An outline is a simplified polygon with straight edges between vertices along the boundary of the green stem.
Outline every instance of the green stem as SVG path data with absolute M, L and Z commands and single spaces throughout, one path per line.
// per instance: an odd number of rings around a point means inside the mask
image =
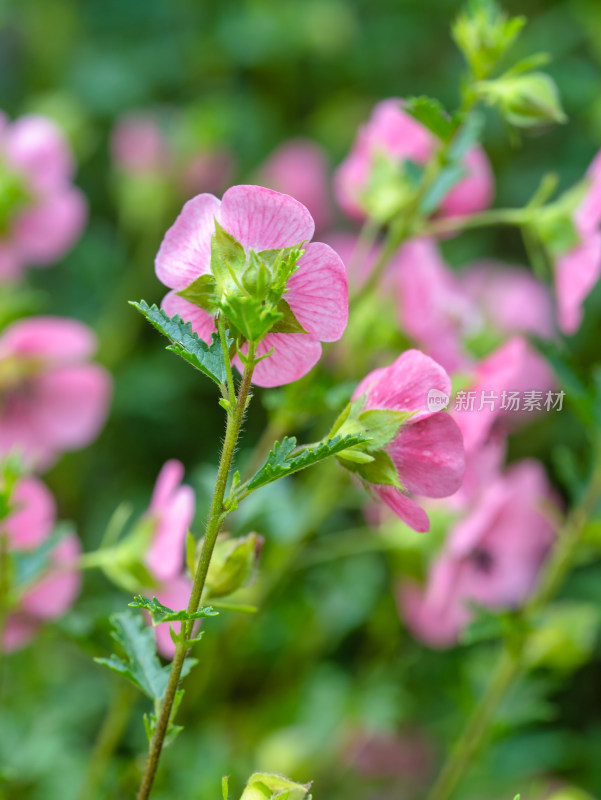
M 131 685 L 126 682 L 121 682 L 113 696 L 110 706 L 97 737 L 86 772 L 82 786 L 78 795 L 79 800 L 89 800 L 95 796 L 115 749 L 121 740 L 123 733 L 128 721 L 132 704 L 135 694 Z
M 255 348 L 250 344 L 247 359 L 235 406 L 228 414 L 225 438 L 217 475 L 214 493 L 209 513 L 203 545 L 187 611 L 192 614 L 198 610 L 216 540 L 227 511 L 224 507 L 224 498 L 229 475 L 250 392 L 251 381 L 255 363 Z M 160 709 L 155 730 L 150 743 L 148 757 L 136 800 L 147 800 L 152 788 L 169 723 L 182 669 L 188 648 L 187 639 L 191 636 L 194 623 L 189 622 L 182 625 L 182 636 L 176 647 L 167 688 Z
M 236 396 L 230 360 L 228 357 L 224 357 L 226 371 L 228 398 L 230 406 L 233 410 L 236 400 Z M 226 334 L 226 323 L 224 315 L 221 312 L 218 317 L 218 329 L 222 351 L 224 355 L 228 353 L 227 339 Z
M 451 796 L 485 739 L 500 704 L 509 690 L 521 676 L 524 671 L 521 655 L 527 642 L 527 633 L 518 646 L 504 652 L 492 676 L 486 692 L 466 725 L 427 800 L 448 800 Z M 601 500 L 601 464 L 594 472 L 582 502 L 570 515 L 558 537 L 554 550 L 543 571 L 537 589 L 525 609 L 524 615 L 526 619 L 532 619 L 553 599 L 574 563 L 583 529 Z
M 508 225 L 523 226 L 531 216 L 531 210 L 527 208 L 511 209 L 493 209 L 478 214 L 454 216 L 433 221 L 424 227 L 422 232 L 426 235 L 435 235 L 456 232 L 454 231 L 497 225 Z

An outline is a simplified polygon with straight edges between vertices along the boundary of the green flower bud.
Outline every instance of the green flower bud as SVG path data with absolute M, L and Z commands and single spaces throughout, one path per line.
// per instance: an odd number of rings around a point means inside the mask
M 567 118 L 562 108 L 557 86 L 549 75 L 541 72 L 532 72 L 524 75 L 506 75 L 494 81 L 483 81 L 476 85 L 477 93 L 489 104 L 498 107 L 508 122 L 516 127 L 525 128 L 539 127 L 555 123 L 564 123 Z
M 263 542 L 263 538 L 254 532 L 246 536 L 237 538 L 222 537 L 217 540 L 206 581 L 208 592 L 208 598 L 217 598 L 232 594 L 247 583 L 251 578 L 258 560 Z
M 476 80 L 481 80 L 489 76 L 503 55 L 513 43 L 526 23 L 524 16 L 508 18 L 492 0 L 471 0 L 466 9 L 458 17 L 452 27 L 452 35 L 457 45 L 462 52 Z
M 296 783 L 282 776 L 268 773 L 254 773 L 250 778 L 240 800 L 292 800 L 311 800 L 311 796 L 309 792 L 311 784 L 302 784 Z

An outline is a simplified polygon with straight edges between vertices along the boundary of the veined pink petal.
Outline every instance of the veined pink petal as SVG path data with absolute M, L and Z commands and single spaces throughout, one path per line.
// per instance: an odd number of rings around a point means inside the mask
M 77 320 L 48 316 L 36 316 L 18 320 L 5 329 L 0 340 L 0 355 L 14 355 L 43 359 L 45 363 L 56 363 L 67 364 L 88 358 L 95 352 L 97 345 L 96 337 L 90 328 Z
M 14 510 L 2 523 L 4 530 L 7 534 L 10 549 L 27 550 L 35 548 L 48 538 L 56 521 L 56 504 L 53 496 L 49 489 L 38 479 L 31 477 L 25 477 L 18 482 L 11 499 Z
M 257 348 L 257 356 L 265 354 L 273 347 L 274 351 L 271 355 L 259 362 L 253 373 L 253 383 L 258 386 L 269 388 L 286 384 L 297 380 L 305 375 L 315 366 L 321 355 L 322 349 L 320 343 L 307 334 L 301 334 L 269 333 Z M 244 369 L 237 355 L 232 361 L 241 373 Z M 247 353 L 247 344 L 241 350 Z
M 424 496 L 437 498 L 452 495 L 461 487 L 465 466 L 465 460 L 462 435 L 458 426 L 448 414 L 442 412 L 402 426 L 397 436 L 386 448 L 396 466 L 402 486 L 413 493 Z
M 106 419 L 111 391 L 111 380 L 108 372 L 98 365 L 85 364 L 71 367 L 61 367 L 38 376 L 36 380 L 36 388 L 37 400 L 31 412 L 31 420 L 42 439 L 50 447 L 58 451 L 76 449 L 86 446 L 98 435 Z
M 430 527 L 429 519 L 425 511 L 414 501 L 397 489 L 393 487 L 380 485 L 373 485 L 372 488 L 381 499 L 411 528 L 419 532 L 427 532 Z
M 450 378 L 444 369 L 432 359 L 417 350 L 407 350 L 389 367 L 384 371 L 378 370 L 378 381 L 374 382 L 373 373 L 367 376 L 352 396 L 358 396 L 359 389 L 365 390 L 364 386 L 369 386 L 366 407 L 418 412 L 422 416 L 430 413 L 427 404 L 428 393 L 434 389 L 450 396 L 451 386 Z M 385 374 L 386 380 L 381 379 Z
M 215 231 L 215 217 L 218 216 L 221 202 L 211 194 L 200 194 L 186 203 L 173 225 L 166 233 L 155 260 L 155 267 L 157 276 L 161 282 L 170 288 L 180 290 L 186 287 L 201 275 L 210 271 L 211 239 Z
M 314 222 L 308 210 L 300 203 L 291 197 L 259 186 L 241 185 L 228 189 L 223 196 L 219 217 L 220 222 L 224 229 L 247 249 L 252 249 L 258 252 L 264 250 L 279 249 L 310 241 L 314 233 Z
M 51 561 L 56 568 L 56 572 L 45 577 L 24 596 L 21 607 L 30 615 L 42 619 L 55 619 L 61 616 L 71 607 L 80 591 L 81 583 L 81 573 L 76 567 L 75 563 L 81 552 L 81 546 L 78 539 L 75 535 L 69 534 L 60 540 L 52 552 Z
M 177 489 L 164 507 L 156 510 L 158 522 L 152 543 L 146 555 L 145 562 L 151 574 L 159 581 L 166 581 L 175 577 L 182 569 L 184 562 L 186 537 L 194 515 L 195 505 L 195 494 L 190 486 L 182 486 Z
M 336 252 L 326 244 L 314 243 L 306 246 L 297 271 L 290 278 L 287 285 L 288 291 L 284 296 L 301 325 L 314 337 L 322 341 L 336 341 L 343 335 L 348 319 L 348 286 L 344 264 Z
M 164 605 L 176 611 L 187 608 L 192 590 L 192 583 L 184 574 L 172 579 L 155 591 L 149 590 L 150 595 L 156 594 L 158 600 Z M 169 627 L 169 623 L 161 623 L 154 628 L 155 636 L 159 653 L 166 658 L 171 659 L 175 653 L 175 646 L 171 638 Z M 173 627 L 177 634 L 181 631 L 181 623 L 173 623 Z
M 49 192 L 65 185 L 71 179 L 74 169 L 74 165 L 69 146 L 63 134 L 56 124 L 49 119 L 39 115 L 26 115 L 17 120 L 5 129 L 3 136 L 6 161 L 13 167 L 23 171 L 27 175 L 30 186 L 36 191 Z
M 563 332 L 570 335 L 577 331 L 581 323 L 583 315 L 582 304 L 595 285 L 601 274 L 601 233 L 588 234 L 579 246 L 557 259 L 555 266 L 555 280 L 558 309 L 559 325 Z
M 87 219 L 87 202 L 84 194 L 74 187 L 67 187 L 62 191 L 41 199 L 35 204 L 23 210 L 16 218 L 13 225 L 13 237 L 19 258 L 28 263 L 38 266 L 48 266 L 63 256 L 74 244 L 81 233 Z
M 170 316 L 178 315 L 186 322 L 190 322 L 194 331 L 207 343 L 210 344 L 212 335 L 216 328 L 214 319 L 204 310 L 172 291 L 165 296 L 161 304 L 162 309 Z

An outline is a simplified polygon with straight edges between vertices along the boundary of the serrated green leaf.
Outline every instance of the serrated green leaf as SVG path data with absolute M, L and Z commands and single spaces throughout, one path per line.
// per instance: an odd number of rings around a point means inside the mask
M 141 616 L 133 612 L 126 612 L 111 615 L 111 620 L 114 629 L 112 633 L 113 638 L 121 645 L 127 657 L 127 661 L 113 654 L 108 658 L 96 658 L 95 661 L 128 679 L 150 698 L 158 702 L 162 700 L 168 683 L 170 668 L 162 665 L 156 653 L 156 646 L 153 632 L 144 622 Z
M 449 115 L 446 113 L 444 108 L 438 100 L 425 96 L 409 97 L 404 105 L 404 110 L 443 141 L 447 141 L 453 133 L 453 126 Z
M 215 616 L 219 613 L 209 606 L 192 613 L 185 610 L 176 611 L 165 606 L 155 597 L 151 599 L 141 595 L 136 595 L 133 601 L 127 605 L 134 608 L 141 608 L 149 611 L 154 626 L 167 622 L 181 622 L 192 621 L 211 616 Z
M 212 336 L 212 343 L 208 345 L 192 330 L 191 322 L 184 322 L 179 315 L 169 316 L 155 305 L 150 306 L 143 300 L 139 302 L 130 301 L 130 305 L 137 309 L 154 327 L 174 343 L 166 348 L 175 353 L 213 380 L 220 386 L 226 382 L 226 369 L 224 357 L 218 335 L 215 332 Z M 230 346 L 233 341 L 226 335 L 227 345 Z
M 251 479 L 246 487 L 250 490 L 254 490 L 262 486 L 324 460 L 350 447 L 369 441 L 368 437 L 358 434 L 341 437 L 337 436 L 296 451 L 297 442 L 294 437 L 286 437 L 280 442 L 275 442 L 265 463 Z

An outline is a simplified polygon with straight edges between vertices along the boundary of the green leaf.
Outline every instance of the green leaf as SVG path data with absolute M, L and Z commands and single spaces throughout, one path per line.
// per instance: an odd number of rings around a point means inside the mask
M 199 609 L 197 612 L 190 613 L 186 610 L 175 611 L 165 606 L 155 597 L 151 599 L 141 595 L 136 595 L 133 601 L 127 605 L 136 608 L 142 608 L 148 611 L 151 615 L 154 626 L 166 622 L 185 622 L 218 615 L 218 612 L 213 610 L 210 606 Z
M 413 412 L 406 412 L 384 409 L 370 409 L 359 414 L 357 421 L 362 426 L 364 435 L 368 436 L 371 440 L 365 449 L 370 453 L 375 450 L 379 450 L 389 443 L 394 439 L 403 423 L 415 413 Z
M 308 333 L 306 331 L 297 319 L 289 305 L 283 298 L 277 303 L 277 311 L 282 314 L 282 318 L 274 324 L 270 330 L 275 333 Z
M 265 463 L 251 479 L 246 487 L 250 490 L 254 490 L 271 482 L 317 463 L 350 447 L 369 441 L 367 437 L 360 434 L 341 437 L 337 436 L 296 451 L 297 442 L 295 437 L 286 437 L 280 442 L 275 442 Z
M 403 109 L 443 141 L 447 141 L 451 137 L 454 128 L 451 120 L 441 103 L 437 100 L 426 96 L 409 97 L 403 107 Z
M 222 305 L 223 310 L 228 320 L 237 331 L 247 340 L 259 341 L 283 318 L 283 314 L 272 303 L 266 303 L 258 298 L 247 295 L 233 294 L 225 299 Z
M 157 702 L 161 702 L 166 690 L 171 667 L 162 665 L 156 653 L 155 637 L 152 631 L 144 622 L 141 616 L 133 612 L 126 611 L 111 616 L 111 621 L 114 629 L 112 633 L 113 638 L 120 644 L 126 655 L 127 661 L 113 654 L 108 658 L 95 658 L 96 662 L 123 676 L 134 684 L 146 695 Z
M 229 794 L 229 776 L 223 776 L 222 779 L 222 796 L 223 800 L 228 800 Z
M 343 466 L 358 475 L 368 483 L 378 485 L 390 485 L 402 491 L 403 488 L 396 469 L 392 460 L 386 451 L 381 450 L 371 453 L 372 457 L 370 463 L 355 463 L 355 459 L 347 459 L 347 453 L 340 454 L 338 457 Z
M 56 527 L 50 536 L 36 549 L 29 551 L 16 551 L 11 554 L 11 559 L 14 565 L 14 582 L 17 588 L 25 586 L 32 583 L 51 566 L 52 561 L 51 556 L 54 549 L 65 535 L 71 530 L 68 525 L 63 524 Z
M 237 291 L 240 287 L 240 282 L 246 267 L 246 254 L 243 246 L 221 227 L 215 219 L 215 232 L 211 240 L 211 271 L 216 280 L 219 292 L 223 296 Z
M 184 322 L 179 315 L 175 315 L 171 318 L 155 305 L 150 306 L 143 300 L 139 302 L 130 301 L 130 305 L 134 307 L 158 330 L 174 343 L 166 348 L 175 353 L 216 382 L 220 386 L 226 382 L 226 369 L 224 357 L 218 335 L 214 332 L 211 345 L 207 345 L 193 330 L 190 322 Z M 228 347 L 234 341 L 226 335 Z
M 219 307 L 216 292 L 216 282 L 213 276 L 209 274 L 203 274 L 185 288 L 177 293 L 181 297 L 203 309 L 212 315 L 215 315 Z

